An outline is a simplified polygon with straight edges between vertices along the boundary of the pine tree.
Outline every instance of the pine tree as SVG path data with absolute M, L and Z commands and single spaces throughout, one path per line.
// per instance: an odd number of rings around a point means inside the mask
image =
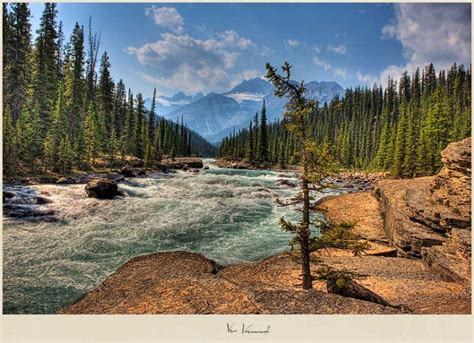
M 310 236 L 310 200 L 309 187 L 312 177 L 313 179 L 311 161 L 313 158 L 312 154 L 313 140 L 308 137 L 306 122 L 308 116 L 315 109 L 315 102 L 304 97 L 306 90 L 303 82 L 295 86 L 291 81 L 291 67 L 286 61 L 282 68 L 285 74 L 284 76 L 280 76 L 272 66 L 268 62 L 266 66 L 267 72 L 266 78 L 272 83 L 275 88 L 275 94 L 278 98 L 284 96 L 288 98 L 286 106 L 285 119 L 289 130 L 298 136 L 302 145 L 301 154 L 302 159 L 301 170 L 301 193 L 298 200 L 302 202 L 302 216 L 301 220 L 298 224 L 294 224 L 281 217 L 281 225 L 284 230 L 294 233 L 299 244 L 302 264 L 303 284 L 303 289 L 307 290 L 312 288 L 313 277 L 310 268 L 310 252 L 309 248 Z M 264 126 L 265 112 L 263 109 L 261 126 Z M 263 149 L 258 149 L 262 158 L 265 152 Z M 263 139 L 266 139 L 266 132 L 264 131 Z M 262 139 L 262 135 L 258 138 Z
M 261 113 L 259 130 L 258 141 L 257 160 L 258 158 L 259 163 L 266 164 L 270 163 L 269 155 L 268 142 L 268 138 L 266 118 L 266 112 L 265 101 L 263 101 L 262 109 Z
M 84 134 L 86 150 L 86 160 L 88 164 L 95 164 L 95 161 L 99 154 L 101 143 L 101 135 L 99 123 L 99 118 L 94 102 L 90 102 L 84 124 Z
M 29 109 L 23 106 L 18 119 L 17 124 L 18 129 L 17 132 L 17 144 L 18 154 L 21 158 L 22 162 L 25 163 L 30 172 L 36 172 L 37 167 L 36 159 L 40 158 L 42 154 L 41 143 L 40 137 L 37 134 L 39 128 L 41 123 L 37 112 L 33 109 Z
M 97 33 L 92 33 L 92 18 L 89 18 L 88 33 L 88 46 L 87 57 L 86 88 L 86 103 L 88 104 L 92 101 L 95 96 L 96 80 L 96 71 L 95 73 L 100 41 L 100 35 L 97 35 Z
M 146 163 L 149 165 L 153 164 L 156 156 L 155 140 L 156 122 L 156 115 L 155 111 L 156 103 L 156 88 L 154 88 L 152 100 L 151 110 L 150 110 L 148 118 L 148 122 L 146 146 Z
M 102 124 L 104 139 L 104 149 L 107 150 L 109 145 L 112 132 L 113 122 L 114 96 L 114 90 L 115 86 L 111 76 L 110 69 L 111 66 L 107 52 L 104 52 L 101 58 L 100 65 L 98 92 L 99 116 Z
M 13 59 L 13 48 L 14 50 L 13 41 L 13 19 L 11 14 L 8 9 L 8 3 L 2 3 L 3 15 L 3 21 L 2 19 L 3 26 L 2 28 L 3 32 L 2 41 L 3 63 L 2 67 L 3 87 L 3 109 L 7 108 L 8 104 L 7 98 L 11 88 L 9 79 L 11 66 Z
M 144 124 L 144 113 L 145 109 L 144 105 L 144 101 L 141 93 L 138 93 L 136 99 L 137 100 L 136 117 L 135 140 L 135 144 L 134 148 L 135 156 L 140 159 L 144 159 L 144 133 L 146 130 Z
M 34 95 L 33 99 L 37 102 L 37 107 L 39 110 L 42 126 L 39 134 L 44 138 L 51 124 L 51 112 L 54 107 L 59 83 L 58 66 L 57 56 L 59 51 L 57 26 L 56 22 L 57 12 L 56 8 L 57 4 L 53 3 L 45 3 L 45 7 L 40 22 L 40 26 L 37 32 L 37 37 L 35 43 L 34 82 Z
M 46 158 L 46 165 L 56 172 L 60 172 L 65 169 L 59 156 L 60 152 L 63 153 L 62 158 L 69 156 L 69 148 L 70 146 L 68 138 L 66 141 L 68 134 L 68 123 L 67 114 L 65 109 L 64 96 L 64 89 L 62 81 L 59 86 L 58 94 L 55 109 L 53 113 L 51 126 L 45 141 L 45 150 L 44 154 Z M 58 150 L 62 144 L 63 151 Z
M 8 55 L 3 58 L 8 58 L 7 67 L 4 71 L 7 75 L 4 75 L 4 96 L 7 102 L 11 112 L 13 123 L 15 123 L 26 98 L 28 88 L 30 83 L 31 67 L 30 61 L 31 55 L 31 41 L 30 24 L 29 20 L 30 16 L 30 12 L 27 3 L 11 3 L 11 12 L 3 21 L 7 20 L 7 28 L 3 31 L 7 30 L 6 42 L 8 51 Z
M 252 126 L 252 122 L 250 122 L 249 126 L 249 130 L 247 146 L 247 159 L 252 162 L 253 161 L 255 160 L 255 153 L 254 146 L 255 142 L 254 135 L 254 130 Z
M 18 160 L 17 147 L 17 131 L 14 123 L 8 106 L 3 107 L 3 170 L 6 175 L 12 175 L 16 168 Z
M 79 133 L 81 130 L 84 108 L 84 80 L 83 76 L 84 70 L 84 50 L 83 41 L 84 43 L 83 29 L 76 22 L 71 36 L 69 46 L 69 51 L 66 52 L 66 57 L 64 65 L 64 75 L 66 105 L 69 119 L 69 142 L 77 142 L 79 137 Z
M 286 155 L 285 150 L 285 145 L 281 143 L 279 151 L 279 155 L 278 162 L 281 169 L 286 169 L 287 165 Z
M 113 115 L 113 128 L 117 141 L 117 148 L 120 154 L 122 162 L 124 160 L 127 153 L 127 137 L 129 132 L 128 123 L 127 100 L 126 88 L 122 80 L 119 80 L 116 86 L 114 102 Z

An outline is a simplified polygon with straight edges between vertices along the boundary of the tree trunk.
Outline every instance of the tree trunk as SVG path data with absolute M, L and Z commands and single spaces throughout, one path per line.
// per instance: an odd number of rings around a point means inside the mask
M 326 285 L 329 293 L 338 294 L 343 296 L 373 302 L 385 306 L 392 306 L 385 299 L 363 286 L 351 280 L 346 280 L 344 287 L 340 287 L 336 284 L 336 280 L 328 280 Z
M 309 235 L 310 234 L 309 230 L 310 208 L 309 190 L 308 181 L 305 179 L 306 175 L 306 168 L 304 167 L 304 172 L 302 178 L 303 202 L 303 217 L 301 230 L 300 235 L 300 242 L 302 262 L 303 286 L 304 290 L 312 289 L 312 284 L 313 278 L 311 274 L 310 265 Z

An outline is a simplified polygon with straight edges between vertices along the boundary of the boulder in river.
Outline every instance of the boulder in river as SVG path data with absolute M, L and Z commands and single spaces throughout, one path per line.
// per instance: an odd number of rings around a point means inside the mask
M 121 169 L 120 174 L 121 174 L 126 177 L 136 177 L 137 175 L 135 171 L 130 165 L 126 165 Z
M 173 159 L 173 160 L 169 158 L 165 159 L 162 160 L 160 164 L 162 168 L 171 169 L 180 169 L 187 170 L 190 168 L 197 168 L 199 169 L 204 167 L 202 159 L 197 157 L 177 157 Z
M 12 198 L 16 195 L 13 192 L 9 191 L 7 191 L 3 190 L 3 202 L 5 202 L 7 198 L 8 199 Z
M 118 189 L 117 183 L 115 181 L 101 178 L 97 178 L 89 181 L 85 188 L 86 192 L 89 197 L 94 197 L 100 199 L 111 199 L 116 196 L 121 194 Z

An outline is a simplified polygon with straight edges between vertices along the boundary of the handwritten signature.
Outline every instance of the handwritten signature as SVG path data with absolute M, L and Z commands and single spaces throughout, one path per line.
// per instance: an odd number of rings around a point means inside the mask
M 227 332 L 232 334 L 236 333 L 247 334 L 263 334 L 265 335 L 270 333 L 270 325 L 267 326 L 266 329 L 262 329 L 256 330 L 258 329 L 254 328 L 252 324 L 248 324 L 242 323 L 242 325 L 240 326 L 236 326 L 234 322 L 231 324 L 227 323 Z

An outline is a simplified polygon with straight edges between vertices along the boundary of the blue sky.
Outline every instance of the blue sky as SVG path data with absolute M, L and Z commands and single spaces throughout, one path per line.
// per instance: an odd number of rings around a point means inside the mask
M 416 67 L 432 61 L 440 69 L 454 62 L 469 64 L 471 59 L 471 4 L 236 4 L 146 3 L 124 4 L 59 3 L 58 8 L 59 18 L 63 23 L 67 40 L 76 21 L 87 27 L 88 19 L 92 17 L 94 31 L 100 31 L 102 36 L 101 52 L 106 50 L 110 55 L 114 80 L 123 79 L 126 86 L 149 97 L 154 86 L 162 94 L 170 95 L 181 90 L 188 94 L 226 91 L 244 79 L 263 76 L 266 61 L 278 66 L 287 60 L 294 65 L 294 79 L 335 81 L 346 87 L 384 82 L 388 75 L 398 77 L 403 70 L 413 71 Z M 33 30 L 37 28 L 43 4 L 31 4 Z

